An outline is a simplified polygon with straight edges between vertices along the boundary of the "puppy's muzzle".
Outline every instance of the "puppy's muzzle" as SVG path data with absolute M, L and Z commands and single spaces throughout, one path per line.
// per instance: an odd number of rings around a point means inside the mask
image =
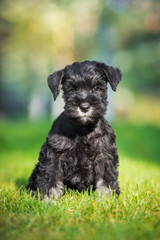
M 90 108 L 90 104 L 86 102 L 85 103 L 81 103 L 80 107 L 79 105 L 81 111 L 84 112 L 88 112 L 89 108 Z

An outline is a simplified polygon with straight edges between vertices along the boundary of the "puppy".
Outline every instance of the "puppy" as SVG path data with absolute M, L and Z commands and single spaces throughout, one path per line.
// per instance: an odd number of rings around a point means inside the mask
M 52 74 L 48 78 L 48 85 L 53 95 L 55 101 L 61 88 L 63 89 L 63 97 L 65 102 L 64 111 L 54 122 L 49 133 L 47 138 L 40 151 L 39 160 L 29 179 L 28 189 L 35 193 L 39 190 L 41 197 L 47 201 L 52 198 L 57 199 L 64 193 L 64 187 L 75 189 L 79 191 L 87 190 L 91 188 L 99 194 L 107 195 L 114 191 L 118 196 L 120 192 L 118 182 L 118 157 L 116 147 L 116 139 L 113 130 L 104 117 L 107 107 L 107 83 L 109 83 L 113 91 L 116 91 L 117 86 L 121 79 L 121 71 L 117 68 L 95 61 L 86 61 L 82 62 L 77 62 L 67 66 L 63 69 Z

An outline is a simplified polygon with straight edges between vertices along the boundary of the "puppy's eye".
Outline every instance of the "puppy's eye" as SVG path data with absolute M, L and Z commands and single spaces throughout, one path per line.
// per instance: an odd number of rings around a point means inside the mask
M 68 90 L 71 91 L 76 91 L 78 89 L 76 87 L 72 87 Z
M 93 89 L 93 91 L 100 91 L 100 88 L 97 86 L 96 85 Z

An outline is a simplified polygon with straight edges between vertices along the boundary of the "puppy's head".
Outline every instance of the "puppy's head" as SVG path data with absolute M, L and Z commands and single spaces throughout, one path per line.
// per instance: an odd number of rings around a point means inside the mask
M 112 90 L 116 91 L 117 86 L 121 79 L 121 71 L 117 68 L 112 67 L 100 62 L 92 61 L 86 61 L 82 62 L 76 62 L 71 65 L 66 66 L 65 68 L 52 74 L 48 78 L 48 84 L 53 94 L 55 101 L 62 85 L 63 92 L 63 96 L 65 101 L 65 111 L 67 115 L 70 119 L 74 120 L 76 124 L 85 125 L 96 123 L 101 117 L 105 114 L 107 105 L 107 83 L 108 81 L 112 89 Z

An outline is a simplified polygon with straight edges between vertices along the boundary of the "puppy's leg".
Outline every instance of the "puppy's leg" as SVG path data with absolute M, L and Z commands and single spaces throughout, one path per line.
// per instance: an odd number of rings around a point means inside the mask
M 118 164 L 114 165 L 114 161 L 110 159 L 111 160 L 103 160 L 100 162 L 104 164 L 99 164 L 96 169 L 97 174 L 96 178 L 97 180 L 95 186 L 95 188 L 99 196 L 103 195 L 101 196 L 107 195 L 112 193 L 114 194 L 115 192 L 118 196 L 120 193 L 117 179 L 118 177 L 117 165 Z
M 41 197 L 46 199 L 46 203 L 47 202 L 52 198 L 56 199 L 60 197 L 63 194 L 64 188 L 62 177 L 62 172 L 60 164 L 59 159 L 54 153 L 51 147 L 46 144 L 45 142 L 41 149 L 39 157 L 39 161 L 32 173 L 31 177 L 30 177 L 28 186 L 25 188 L 32 190 L 33 193 L 38 191 L 39 190 Z

